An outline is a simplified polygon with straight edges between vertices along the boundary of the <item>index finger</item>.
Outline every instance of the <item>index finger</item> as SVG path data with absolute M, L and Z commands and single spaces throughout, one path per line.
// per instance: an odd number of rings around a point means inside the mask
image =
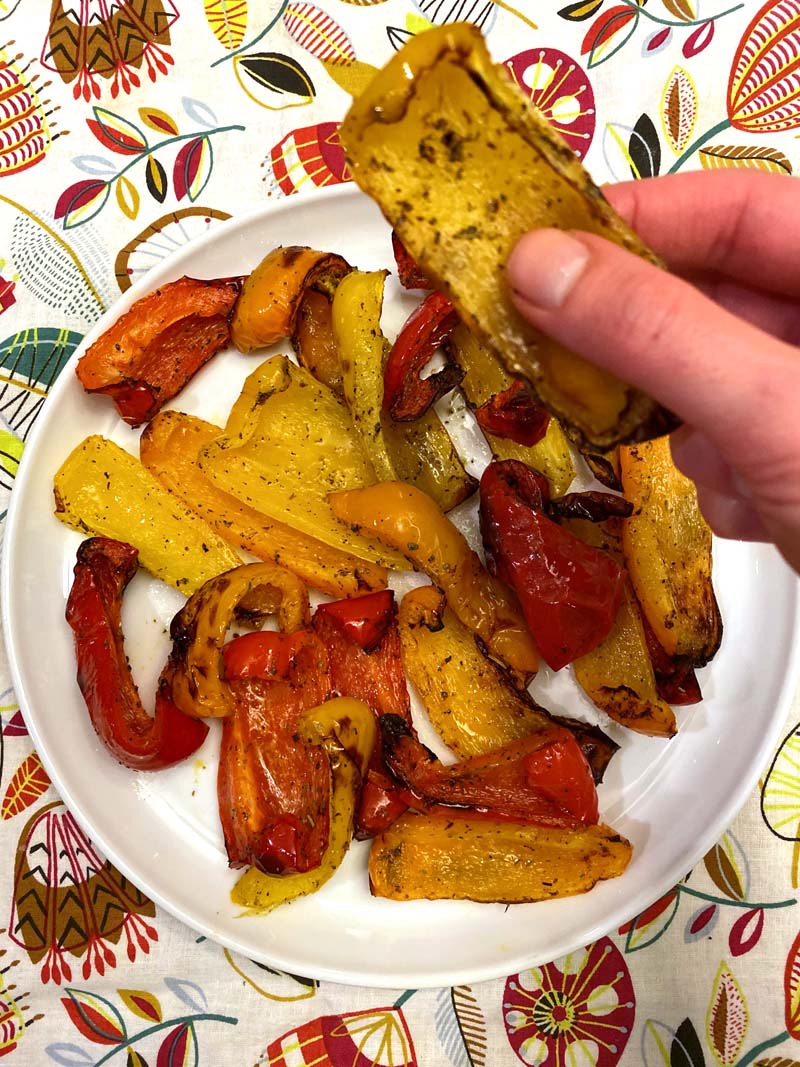
M 800 297 L 800 273 L 797 269 L 797 247 L 800 242 L 800 185 L 787 177 L 742 170 L 722 171 L 696 172 L 628 182 L 604 187 L 604 196 L 648 244 L 666 260 L 669 267 L 678 273 L 717 272 L 750 285 L 793 297 Z

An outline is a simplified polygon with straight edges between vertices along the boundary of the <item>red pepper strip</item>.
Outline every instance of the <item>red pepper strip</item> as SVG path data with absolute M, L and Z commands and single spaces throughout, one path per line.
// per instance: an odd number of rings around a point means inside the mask
M 241 288 L 241 279 L 200 280 L 185 277 L 161 287 L 138 301 L 88 349 L 77 365 L 76 374 L 86 391 L 109 394 L 124 421 L 135 427 L 152 418 L 230 338 L 230 318 Z
M 623 595 L 625 572 L 608 554 L 586 544 L 542 513 L 547 500 L 545 480 L 519 461 L 508 460 L 490 464 L 482 476 L 480 512 L 482 534 L 490 568 L 517 593 L 527 623 L 543 657 L 552 669 L 557 670 L 593 649 L 606 638 L 612 627 Z
M 407 250 L 395 232 L 393 230 L 391 239 L 393 252 L 401 285 L 407 289 L 420 289 L 431 290 L 435 287 Z
M 640 611 L 648 651 L 655 675 L 657 692 L 660 698 L 671 705 L 686 706 L 698 703 L 702 700 L 702 693 L 694 670 L 690 662 L 683 657 L 671 657 L 661 645 L 651 627 L 643 611 Z
M 313 632 L 304 630 L 290 636 L 295 646 L 282 675 L 274 674 L 269 679 L 247 678 L 229 681 L 234 707 L 234 714 L 224 719 L 218 778 L 218 803 L 229 862 L 232 867 L 253 866 L 270 875 L 309 871 L 320 865 L 327 844 L 331 782 L 329 761 L 323 748 L 306 742 L 297 732 L 298 720 L 304 712 L 324 702 L 331 695 L 324 647 Z
M 422 302 L 406 321 L 393 346 L 385 367 L 383 408 L 397 421 L 411 421 L 419 418 L 442 396 L 457 386 L 464 376 L 464 372 L 455 362 L 448 362 L 443 369 L 425 378 L 420 377 L 422 371 L 440 346 L 454 330 L 459 320 L 456 312 L 448 298 L 439 292 L 433 292 Z
M 122 596 L 128 583 L 138 569 L 138 550 L 128 544 L 97 536 L 83 542 L 78 550 L 74 581 L 67 601 L 66 618 L 74 633 L 78 681 L 95 731 L 114 757 L 125 766 L 139 770 L 159 770 L 179 762 L 198 750 L 208 734 L 208 725 L 202 721 L 185 716 L 171 701 L 168 687 L 160 685 L 156 694 L 155 713 L 152 719 L 144 710 L 125 655 L 121 619 Z
M 565 827 L 593 824 L 598 820 L 597 796 L 591 770 L 576 741 L 566 730 L 556 726 L 483 755 L 470 758 L 450 766 L 444 766 L 429 750 L 413 737 L 403 720 L 395 716 L 383 716 L 380 721 L 386 764 L 397 779 L 423 802 L 480 809 L 528 823 Z
M 304 630 L 294 634 L 265 630 L 238 636 L 223 647 L 224 676 L 228 680 L 238 680 L 246 678 L 269 678 L 275 676 L 287 678 L 290 662 L 304 638 Z
M 395 615 L 393 591 L 386 589 L 371 594 L 338 600 L 320 604 L 316 610 L 316 616 L 326 616 L 337 622 L 346 635 L 366 653 L 370 653 L 378 648 L 392 623 Z
M 535 401 L 529 386 L 521 380 L 517 379 L 505 390 L 496 394 L 483 404 L 476 408 L 474 414 L 481 429 L 497 437 L 508 439 L 525 446 L 533 446 L 545 436 L 550 422 L 550 413 Z
M 418 800 L 401 787 L 385 773 L 376 769 L 370 769 L 362 788 L 355 832 L 356 839 L 362 840 L 377 836 L 391 825 L 398 817 Z

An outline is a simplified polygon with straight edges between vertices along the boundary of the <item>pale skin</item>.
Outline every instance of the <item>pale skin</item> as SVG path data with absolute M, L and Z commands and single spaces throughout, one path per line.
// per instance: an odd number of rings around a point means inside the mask
M 681 174 L 606 187 L 603 192 L 616 209 L 669 265 L 670 275 L 602 238 L 580 232 L 536 231 L 523 236 L 508 261 L 508 275 L 519 310 L 538 327 L 583 356 L 654 396 L 685 421 L 671 439 L 674 462 L 697 483 L 700 506 L 713 531 L 722 537 L 773 542 L 793 568 L 800 572 L 800 187 L 791 178 L 748 171 L 719 171 Z

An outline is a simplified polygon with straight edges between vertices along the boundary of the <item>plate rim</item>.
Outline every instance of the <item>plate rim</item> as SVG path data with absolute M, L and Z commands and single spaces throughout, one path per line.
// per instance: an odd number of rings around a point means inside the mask
M 787 594 L 791 620 L 791 644 L 774 711 L 757 750 L 751 754 L 748 771 L 690 852 L 672 863 L 656 884 L 609 910 L 605 919 L 594 924 L 577 945 L 566 940 L 555 955 L 517 954 L 493 966 L 488 964 L 470 969 L 436 969 L 399 976 L 388 970 L 378 975 L 320 965 L 309 977 L 354 986 L 389 989 L 442 987 L 497 979 L 559 958 L 613 932 L 640 913 L 677 883 L 713 846 L 747 802 L 784 729 L 800 673 L 800 581 L 787 569 Z M 131 868 L 117 846 L 93 826 L 92 818 L 72 796 L 42 742 L 20 668 L 14 629 L 13 563 L 22 517 L 22 493 L 15 490 L 25 485 L 40 436 L 45 433 L 45 410 L 54 408 L 61 393 L 68 389 L 74 367 L 81 354 L 120 314 L 153 288 L 149 271 L 115 299 L 82 338 L 47 397 L 27 441 L 11 494 L 4 528 L 0 566 L 0 599 L 3 637 L 12 686 L 35 749 L 60 798 L 90 838 L 131 882 L 140 887 L 156 904 L 189 928 L 226 948 L 289 972 L 297 964 L 279 952 L 263 951 L 215 929 L 210 923 L 185 911 L 180 904 L 154 889 Z M 170 266 L 216 242 L 225 232 L 260 223 L 281 212 L 295 210 L 306 200 L 369 199 L 351 181 L 334 186 L 319 188 L 259 206 L 221 222 L 165 258 L 157 269 L 168 274 Z

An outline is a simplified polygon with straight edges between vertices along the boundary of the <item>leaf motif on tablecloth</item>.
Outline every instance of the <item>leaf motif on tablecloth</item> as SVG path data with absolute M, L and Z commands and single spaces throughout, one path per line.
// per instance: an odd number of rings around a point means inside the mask
M 768 1058 L 761 1058 L 756 1061 L 754 1067 L 800 1067 L 800 1061 L 783 1057 L 770 1057 Z
M 70 980 L 73 974 L 67 955 L 82 959 L 82 974 L 85 980 L 95 971 L 101 975 L 116 965 L 116 956 L 110 945 L 119 944 L 124 935 L 127 958 L 133 963 L 138 952 L 150 953 L 150 942 L 158 939 L 158 933 L 147 919 L 155 915 L 155 906 L 98 852 L 60 802 L 54 802 L 34 813 L 21 831 L 16 854 L 13 895 L 8 935 L 13 942 L 25 950 L 34 966 L 41 963 L 41 982 Z
M 21 172 L 39 163 L 44 159 L 52 144 L 61 135 L 56 129 L 51 102 L 39 95 L 42 87 L 39 74 L 30 75 L 29 64 L 17 65 L 23 59 L 23 55 L 10 56 L 7 51 L 8 45 L 0 49 L 0 89 L 3 101 L 2 137 L 0 141 L 0 177 Z
M 638 24 L 639 12 L 626 4 L 618 4 L 601 13 L 589 28 L 583 39 L 581 50 L 581 55 L 588 55 L 587 66 L 591 69 L 607 61 L 625 45 L 635 31 Z
M 29 1027 L 43 1018 L 41 1012 L 30 1016 L 29 990 L 20 987 L 20 979 L 12 969 L 17 967 L 20 960 L 13 957 L 9 962 L 7 949 L 0 947 L 0 1059 L 15 1051 L 23 1040 Z M 0 929 L 0 934 L 5 934 L 5 930 Z
M 225 949 L 222 953 L 227 963 L 253 990 L 266 999 L 277 1002 L 295 1002 L 313 998 L 316 994 L 319 983 L 316 979 L 307 978 L 278 970 Z
M 111 1002 L 98 994 L 85 990 L 65 988 L 67 995 L 61 1001 L 71 1022 L 83 1037 L 97 1044 L 110 1045 L 119 1045 L 127 1036 L 127 1030 L 122 1016 Z
M 764 929 L 765 913 L 763 908 L 755 908 L 744 912 L 732 925 L 728 941 L 732 956 L 741 956 L 752 950 L 760 939 Z
M 331 78 L 339 87 L 352 96 L 358 96 L 370 83 L 378 72 L 378 68 L 368 63 L 359 60 L 355 60 L 347 64 L 337 64 L 331 61 L 324 61 L 323 66 Z
M 152 197 L 159 203 L 163 203 L 166 197 L 169 187 L 167 175 L 163 166 L 155 156 L 152 155 L 148 158 L 145 170 L 145 176 L 146 186 Z
M 131 181 L 126 176 L 121 176 L 117 179 L 116 186 L 116 197 L 118 205 L 126 217 L 133 220 L 137 217 L 139 211 L 140 201 L 140 195 L 138 191 Z
M 205 993 L 198 984 L 187 979 L 180 979 L 173 977 L 165 977 L 164 982 L 168 989 L 184 1004 L 194 1011 L 203 1011 L 209 1006 Z
M 94 118 L 86 120 L 87 125 L 99 142 L 106 148 L 113 152 L 124 155 L 133 156 L 141 154 L 148 146 L 148 141 L 145 133 L 138 126 L 115 113 L 103 108 L 97 107 L 93 108 Z
M 8 709 L 12 711 L 11 715 L 7 722 L 2 726 L 2 735 L 7 737 L 22 736 L 28 736 L 28 730 L 20 710 L 12 708 Z M 0 708 L 0 712 L 5 712 L 6 709 Z
M 695 20 L 697 16 L 696 7 L 692 0 L 660 0 L 666 10 L 677 19 L 681 21 L 688 22 Z
M 110 184 L 100 179 L 86 179 L 68 186 L 57 200 L 54 214 L 56 219 L 62 219 L 64 228 L 71 229 L 89 220 L 101 211 L 109 196 Z
M 658 29 L 646 37 L 642 46 L 642 55 L 647 58 L 658 54 L 668 47 L 671 42 L 673 34 L 673 28 L 668 26 Z
M 385 1007 L 321 1016 L 302 1024 L 270 1042 L 259 1062 L 262 1067 L 336 1067 L 350 1065 L 361 1067 L 419 1067 L 412 1038 L 404 1014 L 400 1008 Z
M 750 873 L 748 860 L 737 838 L 729 830 L 706 854 L 703 861 L 706 871 L 714 884 L 724 895 L 733 900 L 741 901 L 746 899 L 750 888 Z
M 172 211 L 158 218 L 133 237 L 117 254 L 114 266 L 117 283 L 121 291 L 126 291 L 132 284 L 165 258 L 195 238 L 207 232 L 214 223 L 230 219 L 230 214 L 211 207 L 191 206 Z
M 711 43 L 714 37 L 716 24 L 716 21 L 708 21 L 697 27 L 686 39 L 682 47 L 682 54 L 686 59 L 690 59 L 704 51 Z
M 314 99 L 316 92 L 313 82 L 299 61 L 285 54 L 272 52 L 261 52 L 237 56 L 234 60 L 234 70 L 238 81 L 245 93 L 256 103 L 269 110 L 280 110 L 307 105 Z
M 656 129 L 648 114 L 643 113 L 638 120 L 631 133 L 628 145 L 628 152 L 630 159 L 630 167 L 633 178 L 639 179 L 657 176 L 660 172 L 661 160 L 661 152 L 660 143 Z
M 125 1067 L 149 1067 L 148 1061 L 135 1049 L 129 1048 L 127 1052 Z
M 800 724 L 796 724 L 789 732 L 780 744 L 763 782 L 760 804 L 762 817 L 769 830 L 782 840 L 793 841 L 800 839 Z
M 349 37 L 339 24 L 328 14 L 313 4 L 304 2 L 290 2 L 286 8 L 283 17 L 285 27 L 296 42 L 317 59 L 346 64 L 356 60 L 356 55 Z
M 700 1040 L 695 1027 L 690 1018 L 686 1018 L 679 1026 L 673 1038 L 670 1048 L 670 1062 L 669 1067 L 705 1067 L 705 1059 Z
M 12 431 L 0 422 L 0 487 L 9 491 L 13 486 L 18 470 L 24 447 L 24 442 Z M 0 734 L 0 738 L 13 734 L 14 728 L 9 724 Z M 0 783 L 2 783 L 2 741 L 0 741 Z
M 486 1067 L 487 1062 L 488 1040 L 486 1021 L 470 985 L 462 985 L 454 987 L 441 989 L 438 994 L 434 1019 L 437 1036 L 453 1067 Z
M 158 1051 L 156 1067 L 195 1067 L 199 1062 L 199 1052 L 195 1027 L 191 1022 L 182 1022 L 166 1035 Z
M 118 994 L 124 1005 L 135 1015 L 148 1021 L 157 1023 L 162 1021 L 163 1015 L 159 999 L 153 994 L 147 991 L 138 989 L 118 989 Z
M 707 145 L 698 150 L 698 157 L 703 169 L 736 168 L 755 169 L 778 174 L 792 174 L 793 169 L 790 160 L 780 151 L 772 148 L 757 146 Z
M 47 1045 L 45 1050 L 52 1061 L 61 1067 L 93 1067 L 96 1058 L 85 1047 L 69 1042 L 57 1042 Z
M 674 920 L 679 904 L 679 892 L 673 888 L 665 894 L 632 920 L 619 927 L 619 934 L 626 934 L 625 953 L 631 953 L 650 946 L 662 937 Z
M 583 21 L 592 17 L 600 8 L 605 0 L 575 0 L 575 2 L 569 4 L 557 12 L 559 16 L 570 21 Z
M 209 136 L 199 136 L 184 143 L 176 156 L 173 167 L 173 186 L 176 198 L 180 200 L 185 197 L 194 202 L 208 183 L 213 169 L 213 150 Z
M 796 1040 L 800 1040 L 800 934 L 798 934 L 793 943 L 787 956 L 784 973 L 784 1010 L 786 1030 Z
M 714 980 L 707 1018 L 707 1038 L 711 1049 L 720 1067 L 733 1067 L 745 1040 L 749 1025 L 749 1015 L 745 999 L 740 987 L 724 960 L 720 965 Z
M 177 121 L 169 114 L 163 110 L 148 106 L 139 108 L 138 114 L 144 124 L 159 134 L 170 136 L 177 136 L 179 133 L 179 127 Z
M 338 136 L 339 122 L 325 122 L 317 125 L 295 129 L 288 134 L 271 149 L 269 157 L 276 187 L 282 193 L 289 195 L 296 192 L 309 181 L 318 187 L 352 180 L 346 164 L 344 151 Z
M 694 911 L 687 920 L 684 931 L 684 942 L 689 943 L 710 936 L 718 920 L 720 911 L 719 906 L 715 903 L 703 905 Z
M 733 60 L 728 86 L 728 118 L 735 128 L 752 133 L 780 132 L 798 128 L 800 124 L 800 79 L 797 74 L 800 61 L 800 12 L 796 0 L 769 0 L 758 11 L 744 32 Z
M 248 10 L 248 0 L 203 0 L 205 16 L 210 29 L 218 41 L 228 51 L 236 50 L 242 43 L 247 26 Z
M 697 119 L 698 105 L 696 88 L 691 76 L 680 66 L 674 68 L 666 82 L 661 101 L 661 113 L 662 129 L 669 144 L 675 153 L 680 153 L 686 148 L 693 134 Z
M 49 788 L 51 782 L 36 752 L 31 752 L 21 763 L 10 781 L 0 806 L 0 818 L 5 821 L 14 817 L 29 807 Z
M 0 340 L 0 369 L 2 376 L 0 383 L 0 415 L 21 441 L 25 440 L 51 386 L 82 338 L 77 332 L 51 327 L 31 327 Z M 7 440 L 5 447 L 13 458 L 18 448 Z
M 644 1067 L 705 1067 L 705 1060 L 701 1044 L 695 1028 L 690 1018 L 685 1018 L 676 1030 L 655 1019 L 646 1020 L 642 1032 L 641 1044 L 642 1058 Z
M 84 0 L 78 5 L 61 0 L 53 0 L 48 34 L 43 47 L 41 61 L 46 68 L 56 72 L 67 85 L 73 82 L 73 96 L 88 101 L 102 95 L 98 78 L 111 80 L 110 93 L 115 99 L 121 90 L 127 94 L 141 85 L 139 73 L 144 66 L 150 81 L 166 73 L 174 61 L 168 50 L 170 43 L 170 29 L 179 15 L 171 0 L 120 0 L 112 5 L 100 0 Z

